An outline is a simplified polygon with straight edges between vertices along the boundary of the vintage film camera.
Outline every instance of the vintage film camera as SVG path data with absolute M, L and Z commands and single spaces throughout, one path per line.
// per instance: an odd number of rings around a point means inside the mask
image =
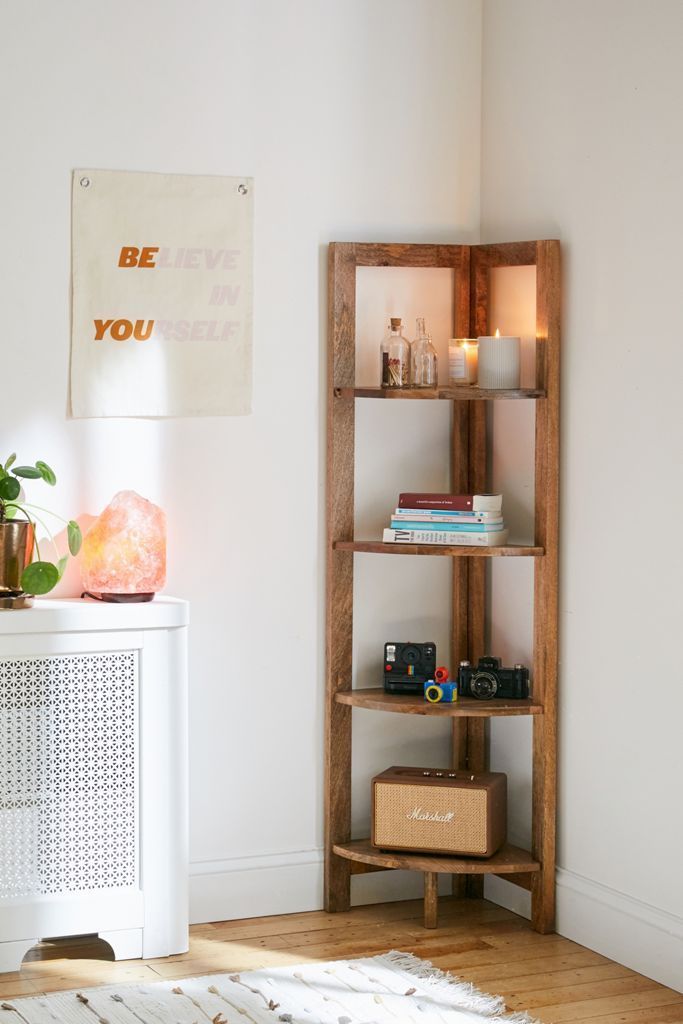
M 460 662 L 458 681 L 459 696 L 472 697 L 481 700 L 487 700 L 495 698 L 510 699 L 523 699 L 529 697 L 529 669 L 519 664 L 511 668 L 503 668 L 498 657 L 480 657 L 475 669 L 468 660 Z
M 424 684 L 424 694 L 425 700 L 431 703 L 449 703 L 456 702 L 458 698 L 458 683 L 445 681 L 441 682 L 430 681 Z
M 384 692 L 399 694 L 423 695 L 425 682 L 433 680 L 436 667 L 436 646 L 434 642 L 418 643 L 389 642 L 384 644 Z

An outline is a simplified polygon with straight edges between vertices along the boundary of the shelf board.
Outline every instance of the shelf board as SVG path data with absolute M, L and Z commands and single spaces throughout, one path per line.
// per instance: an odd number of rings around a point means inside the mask
M 405 544 L 355 540 L 353 541 L 336 541 L 332 543 L 335 550 L 368 553 L 398 555 L 416 555 L 470 557 L 501 557 L 524 556 L 538 557 L 544 554 L 544 547 L 512 544 L 497 547 L 453 546 L 434 544 Z
M 542 705 L 532 699 L 511 700 L 497 699 L 482 701 L 471 698 L 461 698 L 455 703 L 431 704 L 419 696 L 408 695 L 386 694 L 382 688 L 369 688 L 336 692 L 335 699 L 337 703 L 366 709 L 407 714 L 415 714 L 436 717 L 474 717 L 483 718 L 497 716 L 537 715 L 543 713 Z
M 413 388 L 349 387 L 334 387 L 334 395 L 338 398 L 364 398 L 402 400 L 438 400 L 461 401 L 506 399 L 537 399 L 546 397 L 546 391 L 539 389 L 485 389 L 472 385 L 458 385 L 460 386 L 440 387 L 435 389 Z
M 405 869 L 426 872 L 461 874 L 507 874 L 536 872 L 540 870 L 540 865 L 529 852 L 506 843 L 496 854 L 489 858 L 456 857 L 448 855 L 435 855 L 382 851 L 374 848 L 368 838 L 344 844 L 333 844 L 333 852 L 339 857 L 385 869 Z

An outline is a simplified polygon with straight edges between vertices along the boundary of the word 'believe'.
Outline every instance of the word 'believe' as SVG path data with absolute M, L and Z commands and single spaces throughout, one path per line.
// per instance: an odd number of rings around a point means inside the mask
M 123 246 L 120 252 L 118 266 L 122 268 L 172 269 L 209 269 L 235 270 L 240 252 L 236 249 L 213 249 L 189 247 L 180 247 L 175 249 L 150 246 L 141 247 Z

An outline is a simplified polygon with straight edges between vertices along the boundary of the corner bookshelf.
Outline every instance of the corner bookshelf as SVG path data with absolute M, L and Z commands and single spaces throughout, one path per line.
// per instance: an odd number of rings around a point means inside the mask
M 349 910 L 351 874 L 400 868 L 423 872 L 425 890 L 425 926 L 436 926 L 438 874 L 452 874 L 454 894 L 482 897 L 484 874 L 494 874 L 531 891 L 532 925 L 541 934 L 554 931 L 558 616 L 558 530 L 560 247 L 557 240 L 476 245 L 333 243 L 329 246 L 329 299 L 327 439 L 327 573 L 325 781 L 325 909 L 329 912 Z M 491 859 L 381 852 L 366 839 L 351 841 L 351 779 L 352 713 L 354 706 L 387 713 L 412 714 L 452 720 L 452 767 L 478 772 L 488 770 L 486 721 L 491 717 L 533 716 L 532 848 L 529 852 L 507 844 Z M 487 402 L 525 400 L 535 401 L 535 543 L 487 548 L 387 544 L 354 536 L 354 430 L 356 402 L 373 399 L 450 401 L 453 406 L 451 441 L 451 489 L 455 494 L 487 491 Z M 528 701 L 460 701 L 454 705 L 428 705 L 418 698 L 384 694 L 382 689 L 352 689 L 354 557 L 357 553 L 408 557 L 439 556 L 452 559 L 451 666 L 466 658 L 475 663 L 485 651 L 486 560 L 492 557 L 525 557 L 534 559 L 532 696 Z M 536 266 L 536 378 L 534 388 L 494 392 L 473 386 L 440 387 L 433 390 L 394 390 L 356 386 L 356 270 L 360 267 L 447 268 L 454 270 L 454 337 L 475 337 L 490 334 L 488 319 L 491 270 L 517 266 Z

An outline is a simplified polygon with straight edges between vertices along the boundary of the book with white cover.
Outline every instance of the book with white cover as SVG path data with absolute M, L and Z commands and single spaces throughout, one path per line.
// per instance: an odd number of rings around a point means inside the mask
M 385 528 L 383 534 L 383 542 L 399 544 L 430 544 L 452 546 L 502 546 L 506 544 L 508 535 L 508 529 L 491 532 L 480 532 L 482 533 L 412 529 L 401 529 Z

